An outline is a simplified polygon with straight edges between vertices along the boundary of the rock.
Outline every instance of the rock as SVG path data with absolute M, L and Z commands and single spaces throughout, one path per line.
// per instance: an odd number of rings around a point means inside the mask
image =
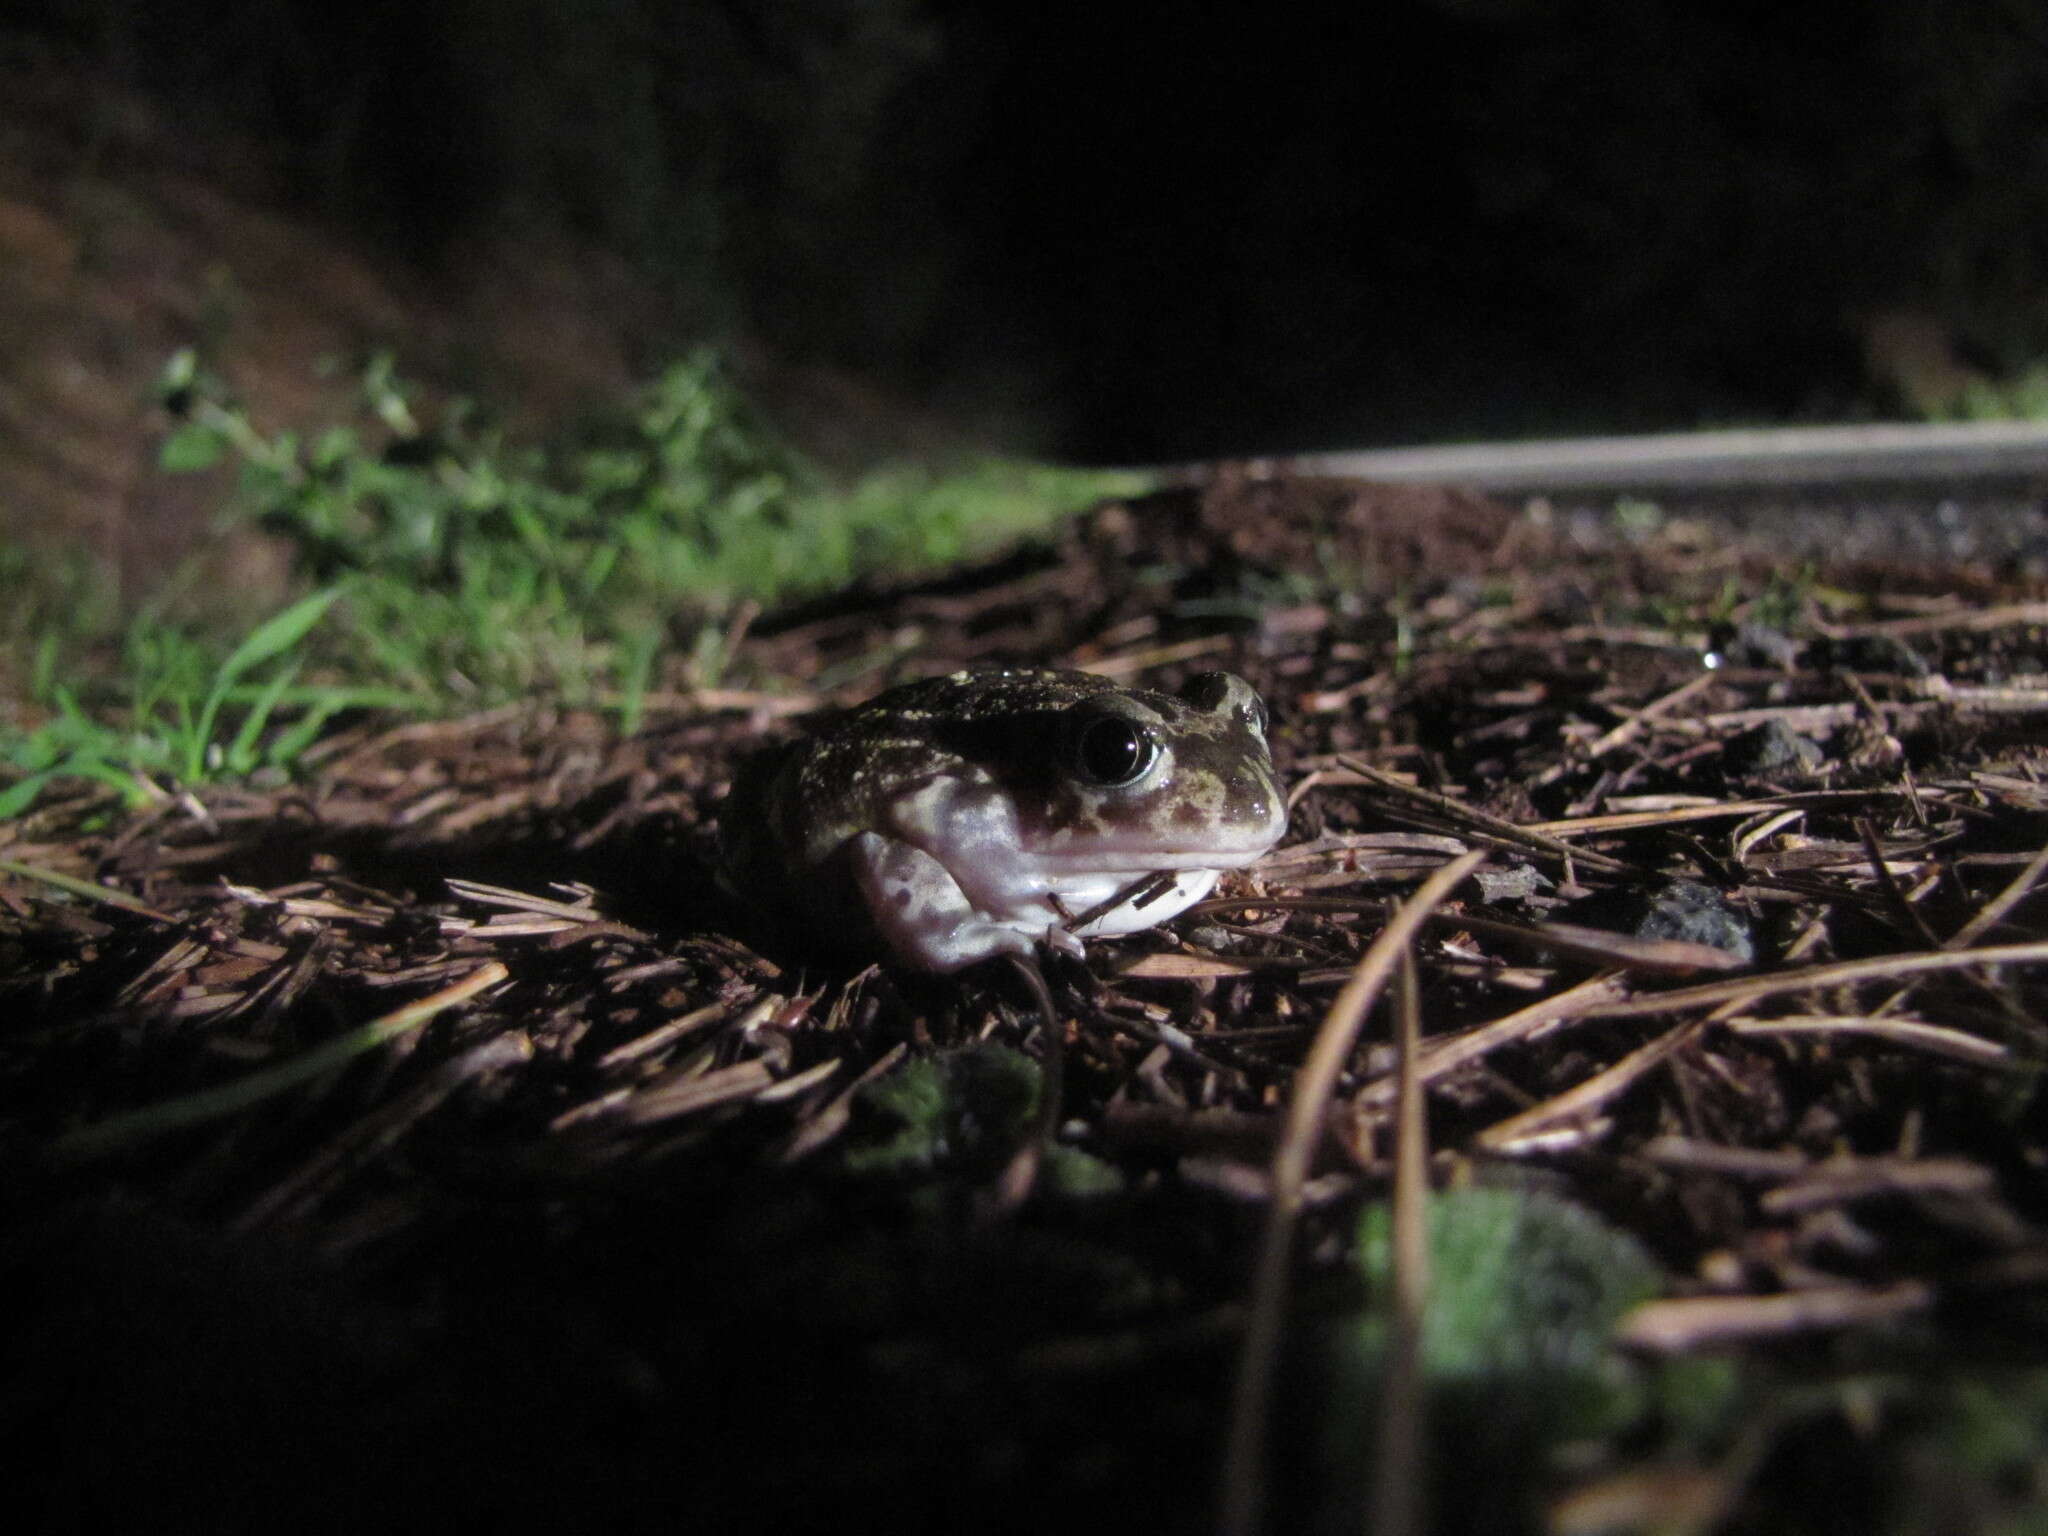
M 1783 720 L 1772 719 L 1730 740 L 1723 758 L 1732 777 L 1765 779 L 1781 782 L 1794 782 L 1814 778 L 1824 769 L 1826 754 L 1817 742 L 1792 730 Z

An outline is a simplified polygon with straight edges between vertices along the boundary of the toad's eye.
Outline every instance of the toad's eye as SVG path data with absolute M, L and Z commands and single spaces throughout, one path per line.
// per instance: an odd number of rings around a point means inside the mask
M 1141 725 L 1114 714 L 1098 715 L 1079 724 L 1071 739 L 1071 759 L 1081 778 L 1104 788 L 1120 788 L 1134 783 L 1148 772 L 1160 754 L 1156 740 Z

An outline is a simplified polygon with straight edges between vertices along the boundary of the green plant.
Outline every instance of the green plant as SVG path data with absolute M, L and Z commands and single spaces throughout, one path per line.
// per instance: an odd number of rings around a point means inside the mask
M 1624 496 L 1617 498 L 1612 508 L 1611 515 L 1614 525 L 1630 538 L 1645 539 L 1662 529 L 1667 517 L 1658 502 L 1638 497 Z
M 1966 382 L 1960 397 L 1949 411 L 1942 414 L 1951 419 L 1970 421 L 2012 420 L 2027 421 L 2048 421 L 2048 364 L 2033 363 L 2002 379 L 1972 377 Z
M 943 476 L 917 467 L 881 470 L 841 490 L 766 427 L 709 351 L 675 365 L 580 442 L 551 450 L 513 445 L 457 407 L 425 430 L 387 360 L 373 361 L 362 382 L 363 423 L 332 427 L 303 444 L 291 433 L 263 437 L 186 353 L 165 372 L 164 395 L 186 418 L 163 449 L 169 468 L 207 468 L 229 453 L 239 460 L 244 512 L 290 542 L 300 568 L 314 581 L 350 580 L 345 612 L 363 656 L 384 678 L 465 701 L 517 698 L 544 689 L 574 704 L 611 704 L 635 720 L 673 633 L 707 657 L 698 639 L 742 602 L 763 603 L 842 587 L 869 573 L 936 569 L 1045 529 L 1066 509 L 1139 487 L 1137 479 L 990 461 Z
M 1789 570 L 1780 569 L 1772 572 L 1763 588 L 1750 603 L 1747 616 L 1748 622 L 1781 631 L 1796 632 L 1809 626 L 1813 606 L 1813 594 L 1819 580 L 1813 561 L 1808 560 Z
M 21 811 L 53 780 L 79 776 L 117 785 L 130 801 L 149 798 L 154 778 L 187 783 L 291 766 L 342 709 L 450 710 L 544 695 L 572 705 L 612 709 L 630 732 L 667 671 L 688 687 L 713 684 L 729 662 L 724 635 L 734 608 L 845 587 L 866 576 L 933 570 L 1045 531 L 1068 509 L 1144 488 L 1142 478 L 991 461 L 943 474 L 917 466 L 886 469 L 839 488 L 768 429 L 708 351 L 680 362 L 575 442 L 522 446 L 485 427 L 458 401 L 427 426 L 388 358 L 373 359 L 359 379 L 357 418 L 308 435 L 262 431 L 188 350 L 166 365 L 158 393 L 179 422 L 160 448 L 160 464 L 174 473 L 238 466 L 235 514 L 284 538 L 312 592 L 238 637 L 169 622 L 153 607 L 129 624 L 114 664 L 89 665 L 92 644 L 111 650 L 111 625 L 87 604 L 25 556 L 0 549 L 0 584 L 37 595 L 15 609 L 45 616 L 0 632 L 43 716 L 37 724 L 0 727 L 0 760 L 19 775 L 0 791 L 0 815 Z
M 310 635 L 344 593 L 333 586 L 301 599 L 255 627 L 218 661 L 218 646 L 146 614 L 131 625 L 124 644 L 121 680 L 103 691 L 117 707 L 88 709 L 73 687 L 50 680 L 36 693 L 48 717 L 32 728 L 0 728 L 0 760 L 20 776 L 0 791 L 0 817 L 20 814 L 54 781 L 79 777 L 112 785 L 132 805 L 152 798 L 155 775 L 186 784 L 247 775 L 263 767 L 288 769 L 340 711 L 362 708 L 417 709 L 420 699 L 388 688 L 332 683 L 300 685 Z

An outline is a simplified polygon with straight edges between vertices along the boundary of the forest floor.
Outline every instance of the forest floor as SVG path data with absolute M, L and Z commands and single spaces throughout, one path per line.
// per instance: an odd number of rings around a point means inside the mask
M 1836 536 L 1820 510 L 1511 507 L 1454 492 L 1223 475 L 1080 517 L 1056 545 L 914 587 L 858 591 L 753 624 L 730 672 L 761 685 L 656 697 L 638 734 L 540 703 L 447 722 L 364 718 L 308 752 L 293 784 L 174 792 L 139 813 L 95 785 L 0 824 L 0 1248 L 18 1296 L 5 1325 L 15 1489 L 52 1529 L 258 1530 L 426 1527 L 1051 1530 L 1084 1514 L 1155 1532 L 1215 1529 L 1221 1487 L 1281 1530 L 1357 1529 L 1387 1455 L 1443 1530 L 2022 1531 L 2048 1488 L 2048 1118 L 2048 590 L 2033 515 L 2005 545 Z M 1266 698 L 1293 819 L 1283 844 L 1183 919 L 1045 966 L 1063 1045 L 1059 1134 L 1026 1198 L 1005 1182 L 1037 1123 L 1047 1038 L 1030 993 L 1001 968 L 935 980 L 773 946 L 712 883 L 711 828 L 740 757 L 900 677 L 999 662 L 1078 666 L 1163 687 L 1196 670 L 1238 671 Z M 1403 1401 L 1387 1259 L 1403 1018 L 1413 1021 L 1432 1209 L 1420 1397 Z M 1337 1060 L 1333 1097 L 1290 1135 L 1312 1048 L 1343 1030 L 1362 957 L 1426 878 L 1470 850 L 1488 857 L 1417 922 L 1412 975 Z M 1278 1240 L 1282 1287 L 1254 1262 Z

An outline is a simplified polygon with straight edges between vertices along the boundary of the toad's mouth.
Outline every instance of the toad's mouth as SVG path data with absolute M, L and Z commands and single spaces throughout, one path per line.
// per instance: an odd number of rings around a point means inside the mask
M 1275 839 L 1263 837 L 1239 843 L 1222 843 L 1204 848 L 1094 847 L 1087 850 L 1028 850 L 1027 856 L 1034 867 L 1051 882 L 1070 877 L 1089 876 L 1135 881 L 1155 872 L 1241 868 L 1254 862 L 1275 846 Z
M 1116 936 L 1149 928 L 1172 918 L 1210 894 L 1221 872 L 1214 867 L 1178 871 L 1154 870 L 1132 875 L 1096 874 L 1057 882 L 1048 890 L 1062 921 L 1076 937 Z

